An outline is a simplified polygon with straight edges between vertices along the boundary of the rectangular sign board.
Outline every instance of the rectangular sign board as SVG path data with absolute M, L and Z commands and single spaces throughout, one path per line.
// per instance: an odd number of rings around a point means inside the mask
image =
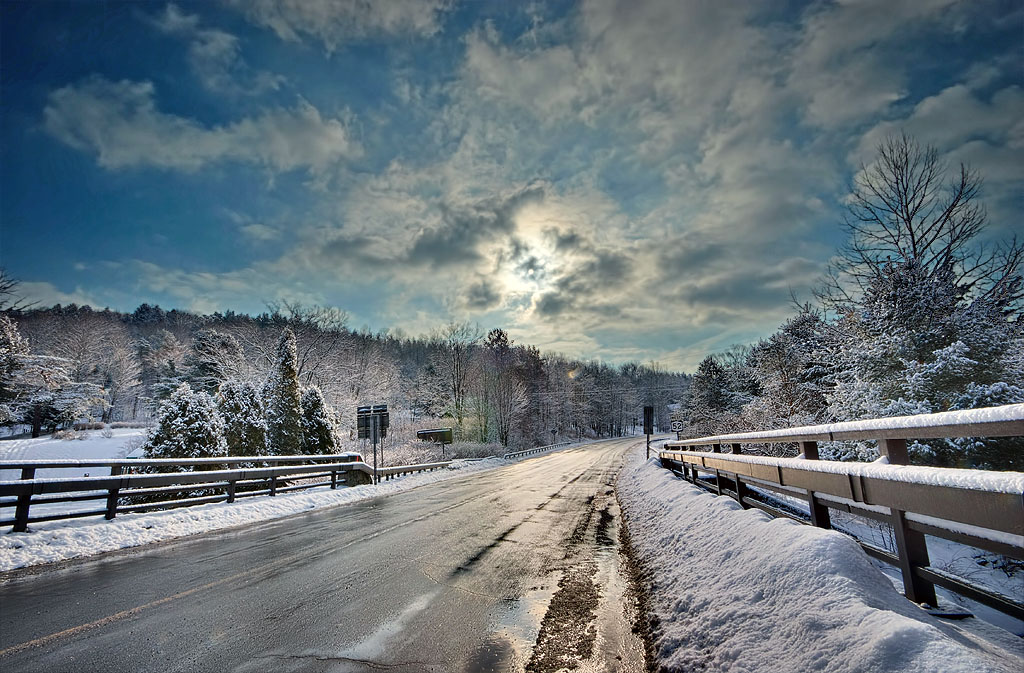
M 643 422 L 644 428 L 644 434 L 648 435 L 653 434 L 653 406 L 644 406 L 644 418 Z
M 436 442 L 444 444 L 451 444 L 453 440 L 453 432 L 452 428 L 435 428 L 416 431 L 417 437 L 422 440 Z
M 389 425 L 389 416 L 387 405 L 370 405 L 357 407 L 357 436 L 361 439 L 374 439 L 373 434 L 373 428 L 376 426 L 378 430 L 378 435 L 377 439 L 382 439 L 386 438 Z

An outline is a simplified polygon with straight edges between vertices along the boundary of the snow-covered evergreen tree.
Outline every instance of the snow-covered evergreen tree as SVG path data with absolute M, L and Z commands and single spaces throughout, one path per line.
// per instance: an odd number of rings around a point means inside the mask
M 702 361 L 693 377 L 685 405 L 686 415 L 689 420 L 689 434 L 700 436 L 712 435 L 725 430 L 731 421 L 731 402 L 730 379 L 728 372 L 721 366 L 714 356 L 708 356 Z
M 750 427 L 759 428 L 791 427 L 821 422 L 824 413 L 826 386 L 823 379 L 825 371 L 819 357 L 825 325 L 819 316 L 809 311 L 804 311 L 789 320 L 775 334 L 753 346 L 748 360 L 750 369 L 760 385 L 760 393 L 743 411 Z
M 333 412 L 327 405 L 319 388 L 312 385 L 304 390 L 301 397 L 302 417 L 302 453 L 307 455 L 318 454 L 332 454 L 338 451 L 334 431 Z
M 195 392 L 186 384 L 181 384 L 168 398 L 161 403 L 158 412 L 158 424 L 150 433 L 143 447 L 147 458 L 195 458 L 218 457 L 229 455 L 224 435 L 224 426 L 220 415 L 211 397 L 203 392 Z
M 227 381 L 220 386 L 216 399 L 218 410 L 223 421 L 225 438 L 229 455 L 239 456 L 264 455 L 268 453 L 266 412 L 259 392 L 251 382 Z
M 302 414 L 300 384 L 298 380 L 296 342 L 294 334 L 291 329 L 286 327 L 279 339 L 274 367 L 264 386 L 263 392 L 267 415 L 269 452 L 274 455 L 300 455 L 302 451 Z
M 867 286 L 862 304 L 848 311 L 837 321 L 826 350 L 834 386 L 828 395 L 829 415 L 836 421 L 926 413 L 966 408 L 992 398 L 984 391 L 1000 391 L 999 398 L 1012 400 L 1019 389 L 1016 364 L 1021 340 L 1021 325 L 1006 318 L 1006 308 L 987 297 L 969 299 L 949 268 L 927 271 L 914 262 L 888 264 Z M 932 442 L 919 442 L 908 447 L 915 460 L 946 466 L 971 466 L 981 462 L 970 442 Z M 871 445 L 859 444 L 841 449 L 839 457 L 870 459 L 877 455 Z M 992 447 L 1006 443 L 997 439 L 987 444 L 985 464 L 994 465 Z

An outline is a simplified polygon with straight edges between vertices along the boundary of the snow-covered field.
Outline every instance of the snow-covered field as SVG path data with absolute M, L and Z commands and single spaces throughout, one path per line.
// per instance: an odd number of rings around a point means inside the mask
M 975 618 L 959 622 L 937 619 L 906 600 L 856 543 L 842 533 L 801 525 L 786 519 L 773 519 L 759 510 L 744 510 L 730 498 L 713 496 L 661 468 L 656 459 L 644 461 L 638 451 L 628 460 L 618 480 L 618 494 L 640 563 L 651 585 L 651 610 L 657 621 L 655 645 L 659 662 L 675 670 L 756 671 L 965 671 L 1013 671 L 1024 670 L 1024 640 Z
M 95 430 L 76 432 L 76 439 L 58 439 L 51 436 L 29 439 L 0 440 L 0 462 L 19 460 L 110 460 L 139 455 L 146 429 L 114 429 L 109 431 L 110 437 L 103 437 L 103 431 Z M 104 476 L 110 473 L 102 468 L 80 468 L 76 469 L 50 469 L 37 471 L 37 478 L 77 477 L 84 476 Z M 0 470 L 0 480 L 20 479 L 20 471 Z

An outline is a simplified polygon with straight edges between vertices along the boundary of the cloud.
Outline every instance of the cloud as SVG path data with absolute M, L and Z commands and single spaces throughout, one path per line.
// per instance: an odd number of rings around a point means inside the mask
M 343 161 L 361 155 L 362 149 L 342 120 L 323 117 L 313 105 L 302 99 L 292 108 L 272 108 L 253 118 L 245 118 L 222 126 L 205 126 L 195 120 L 161 112 L 157 109 L 153 83 L 124 80 L 116 82 L 94 76 L 50 93 L 44 112 L 44 128 L 55 138 L 78 150 L 95 154 L 99 165 L 110 170 L 145 166 L 193 172 L 210 163 L 229 161 L 253 164 L 275 172 L 286 172 L 302 168 L 317 176 Z
M 240 10 L 253 23 L 273 30 L 282 41 L 300 41 L 304 35 L 319 40 L 330 53 L 346 42 L 388 35 L 427 37 L 433 36 L 441 30 L 440 22 L 441 14 L 451 6 L 450 0 L 388 0 L 384 2 L 368 2 L 364 0 L 224 0 L 227 4 Z
M 149 23 L 165 34 L 174 35 L 189 42 L 188 54 L 189 62 L 205 88 L 213 92 L 235 95 L 258 95 L 279 89 L 285 81 L 285 77 L 265 71 L 257 71 L 250 68 L 241 55 L 239 40 L 236 36 L 219 29 L 201 27 L 199 15 L 186 15 L 173 3 L 167 5 L 162 14 L 148 18 Z

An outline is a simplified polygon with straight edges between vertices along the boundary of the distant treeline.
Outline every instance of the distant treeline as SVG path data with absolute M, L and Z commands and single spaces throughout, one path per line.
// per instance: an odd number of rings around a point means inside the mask
M 393 431 L 411 437 L 416 427 L 453 426 L 457 440 L 515 446 L 535 445 L 572 438 L 621 436 L 635 430 L 645 405 L 654 406 L 659 425 L 667 430 L 670 404 L 681 401 L 689 378 L 652 364 L 630 363 L 619 366 L 540 352 L 536 347 L 513 343 L 502 329 L 484 332 L 468 323 L 452 324 L 427 337 L 408 337 L 396 332 L 373 333 L 349 329 L 344 311 L 282 303 L 255 317 L 231 312 L 200 315 L 143 304 L 130 314 L 73 305 L 6 311 L 7 316 L 22 342 L 23 358 L 33 358 L 55 372 L 36 371 L 31 381 L 21 381 L 20 404 L 8 404 L 6 423 L 33 423 L 31 397 L 44 398 L 52 408 L 36 405 L 37 432 L 68 424 L 86 415 L 107 422 L 147 418 L 185 382 L 192 389 L 213 395 L 227 382 L 243 382 L 261 388 L 272 373 L 281 335 L 287 327 L 295 334 L 298 379 L 302 388 L 319 388 L 335 416 L 336 431 L 342 441 L 355 438 L 355 409 L 362 404 L 387 403 L 392 408 Z M 75 395 L 65 395 L 67 386 L 75 387 Z M 7 389 L 20 384 L 10 379 Z

